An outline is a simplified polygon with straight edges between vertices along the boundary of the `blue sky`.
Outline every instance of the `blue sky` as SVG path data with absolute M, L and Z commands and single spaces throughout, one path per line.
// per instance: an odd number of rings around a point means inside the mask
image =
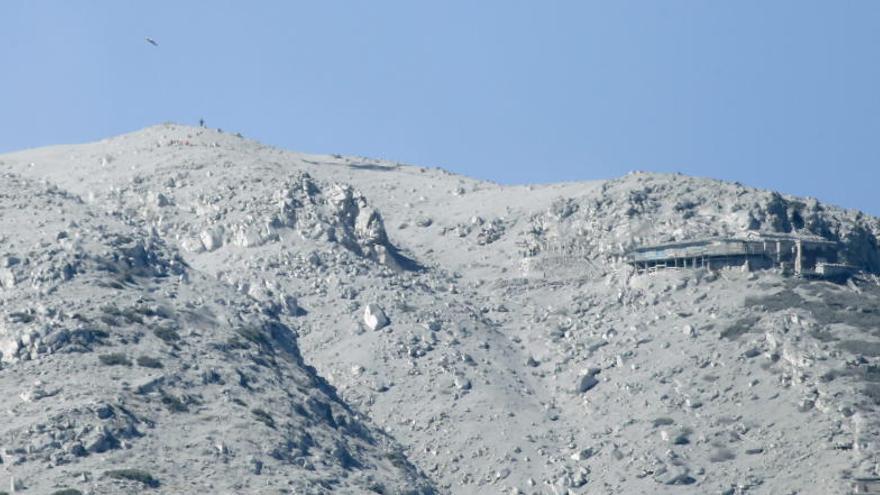
M 544 182 L 615 177 L 632 170 L 667 171 L 735 180 L 880 214 L 880 2 L 787 0 L 523 1 L 236 1 L 188 2 L 153 0 L 148 2 L 3 0 L 0 6 L 0 151 L 94 140 L 167 121 L 195 124 L 201 116 L 210 126 L 238 132 L 270 144 L 300 151 L 362 155 L 451 170 L 504 183 Z M 146 44 L 145 35 L 158 40 L 159 48 Z

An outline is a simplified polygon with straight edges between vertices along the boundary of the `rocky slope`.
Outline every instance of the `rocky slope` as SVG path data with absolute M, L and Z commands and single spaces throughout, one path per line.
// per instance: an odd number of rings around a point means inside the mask
M 11 492 L 46 493 L 72 488 L 85 493 L 143 493 L 146 487 L 169 493 L 213 491 L 219 493 L 324 493 L 338 490 L 381 493 L 432 493 L 431 484 L 406 459 L 392 440 L 372 427 L 302 360 L 293 331 L 265 308 L 223 284 L 192 269 L 156 235 L 96 211 L 60 188 L 4 173 L 0 185 L 0 231 L 2 235 L 0 310 L 0 387 L 5 398 L 0 427 L 0 469 Z
M 289 452 L 324 434 L 326 451 L 303 464 L 241 447 L 227 479 L 254 493 L 281 492 L 281 479 L 295 479 L 319 493 L 331 482 L 358 493 L 382 485 L 387 493 L 431 490 L 420 471 L 444 493 L 849 493 L 856 481 L 878 475 L 880 352 L 878 219 L 818 202 L 706 179 L 638 173 L 610 181 L 507 187 L 429 169 L 359 158 L 305 155 L 278 150 L 219 131 L 166 125 L 92 144 L 31 150 L 0 157 L 0 170 L 40 180 L 81 208 L 64 219 L 106 218 L 160 248 L 169 261 L 160 279 L 179 288 L 164 315 L 206 349 L 179 356 L 193 378 L 161 381 L 188 385 L 157 398 L 207 386 L 196 379 L 208 366 L 247 369 L 245 383 L 275 380 L 259 403 L 276 427 L 225 433 L 243 444 L 283 440 Z M 749 231 L 812 233 L 841 243 L 844 259 L 864 270 L 846 285 L 784 277 L 778 272 L 675 271 L 639 276 L 620 260 L 624 249 L 644 243 L 743 233 Z M 293 391 L 324 394 L 320 400 L 333 406 L 320 433 L 277 435 L 278 423 L 298 425 Z M 13 363 L 0 370 L 3 388 L 48 369 L 42 360 L 21 361 L 22 340 Z M 200 428 L 147 435 L 168 451 L 193 452 L 171 438 L 196 446 Z M 111 316 L 147 336 L 113 343 L 133 361 L 156 322 L 130 322 L 112 312 Z M 232 417 L 238 409 L 234 403 L 208 413 L 186 402 L 193 420 Z M 107 287 L 108 297 L 144 298 L 142 283 Z M 6 462 L 8 475 L 30 480 L 45 464 L 15 464 Z M 208 323 L 194 316 L 184 289 L 210 309 Z M 69 259 L 53 254 L 45 258 L 63 278 Z M 197 481 L 208 468 L 194 462 L 183 471 Z M 42 292 L 34 299 L 55 298 L 61 305 L 74 296 Z M 291 377 L 275 370 L 291 355 Z M 117 373 L 143 368 L 122 364 L 105 368 Z M 297 356 L 297 348 L 322 378 L 316 378 Z M 65 364 L 81 355 L 51 354 Z M 270 468 L 254 474 L 252 457 Z M 14 272 L 16 298 L 24 293 Z

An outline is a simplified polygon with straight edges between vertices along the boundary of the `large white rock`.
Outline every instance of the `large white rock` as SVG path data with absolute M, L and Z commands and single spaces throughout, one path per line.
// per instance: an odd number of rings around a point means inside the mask
M 180 241 L 180 245 L 182 249 L 186 252 L 193 253 L 197 254 L 205 251 L 205 247 L 201 239 L 196 237 L 186 237 Z
M 217 229 L 210 229 L 202 232 L 200 236 L 202 243 L 207 251 L 213 251 L 221 247 L 223 242 L 222 232 Z
M 367 244 L 382 243 L 385 237 L 384 223 L 379 213 L 374 209 L 366 206 L 359 209 L 355 221 L 355 233 L 360 241 Z
M 258 228 L 254 226 L 240 226 L 235 232 L 233 239 L 233 243 L 238 246 L 246 248 L 257 247 L 264 244 L 264 240 L 261 236 Z
M 364 324 L 371 330 L 378 330 L 388 325 L 389 321 L 382 308 L 374 304 L 368 304 L 364 310 Z
M 15 274 L 12 270 L 8 269 L 0 269 L 0 287 L 3 287 L 9 289 L 13 288 L 16 284 L 16 279 Z
M 0 360 L 10 361 L 15 358 L 21 346 L 21 341 L 17 338 L 6 337 L 8 338 L 0 338 Z

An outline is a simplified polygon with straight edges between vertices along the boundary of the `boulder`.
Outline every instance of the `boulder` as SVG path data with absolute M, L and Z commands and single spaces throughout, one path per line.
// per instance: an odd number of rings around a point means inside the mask
M 9 289 L 13 288 L 16 284 L 16 277 L 14 272 L 9 269 L 5 268 L 0 270 L 0 287 L 3 287 Z
M 217 249 L 222 246 L 223 242 L 223 236 L 222 232 L 218 229 L 209 229 L 202 232 L 200 236 L 202 243 L 207 251 L 213 251 Z
M 371 330 L 378 330 L 388 325 L 389 321 L 382 308 L 375 304 L 368 304 L 364 310 L 364 325 Z
M 694 478 L 690 476 L 688 467 L 682 466 L 670 466 L 672 467 L 658 469 L 654 476 L 655 481 L 667 485 L 689 485 L 697 482 Z
M 591 447 L 587 447 L 577 451 L 571 455 L 571 459 L 577 461 L 582 461 L 586 460 L 590 458 L 594 455 L 594 451 Z
M 18 355 L 19 350 L 22 346 L 20 340 L 17 338 L 8 337 L 0 339 L 0 360 L 11 361 Z
M 579 378 L 576 389 L 577 393 L 584 393 L 590 390 L 596 386 L 599 382 L 596 376 L 601 370 L 597 368 L 589 368 L 583 372 Z

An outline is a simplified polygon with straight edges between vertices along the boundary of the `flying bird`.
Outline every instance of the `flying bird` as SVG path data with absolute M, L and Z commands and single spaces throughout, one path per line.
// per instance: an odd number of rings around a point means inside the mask
M 157 42 L 153 39 L 149 37 L 146 37 L 145 40 L 152 45 L 157 47 L 159 46 Z

